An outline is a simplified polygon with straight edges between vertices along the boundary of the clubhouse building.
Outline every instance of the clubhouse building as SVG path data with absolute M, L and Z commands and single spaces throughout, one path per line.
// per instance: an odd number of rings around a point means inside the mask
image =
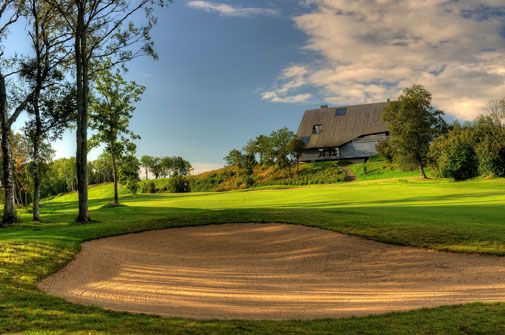
M 389 134 L 388 127 L 381 117 L 388 102 L 338 107 L 329 107 L 325 104 L 319 108 L 305 111 L 297 133 L 298 137 L 305 143 L 305 148 L 300 161 L 348 160 L 355 162 L 362 162 L 377 154 L 376 147 L 377 143 L 388 138 Z

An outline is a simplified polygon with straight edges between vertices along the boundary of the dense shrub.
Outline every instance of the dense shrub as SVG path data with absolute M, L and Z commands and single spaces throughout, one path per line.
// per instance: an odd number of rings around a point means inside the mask
M 448 147 L 446 153 L 439 162 L 440 166 L 440 170 L 443 176 L 455 179 L 456 180 L 464 180 L 478 176 L 478 158 L 473 148 L 469 143 L 458 141 Z
M 494 160 L 492 160 L 491 170 L 492 170 L 495 176 L 501 177 L 505 177 L 505 148 L 501 148 L 496 156 Z
M 338 183 L 347 180 L 347 176 L 342 168 L 334 164 L 330 167 L 307 169 L 298 174 L 291 177 L 280 179 L 275 179 L 257 183 L 256 185 L 260 186 L 267 185 L 299 185 L 322 184 Z
M 471 142 L 468 131 L 453 131 L 448 136 L 438 137 L 432 144 L 430 150 L 430 156 L 435 169 L 440 176 L 457 180 L 464 180 L 478 176 L 479 172 L 479 159 Z
M 247 175 L 241 176 L 240 180 L 239 181 L 239 188 L 247 188 L 253 186 L 255 183 L 254 177 L 251 173 L 251 175 Z
M 487 175 L 492 175 L 500 177 L 505 177 L 505 127 L 501 122 L 498 116 L 493 117 L 490 115 L 478 117 L 471 127 L 473 141 L 479 160 L 481 173 Z
M 479 144 L 479 145 L 477 150 L 480 162 L 480 167 L 483 174 L 493 175 L 499 177 L 505 177 L 505 143 L 501 147 L 497 142 L 493 143 L 489 143 L 487 141 Z
M 387 162 L 391 163 L 393 162 L 394 154 L 394 150 L 393 148 L 387 140 L 382 140 L 376 145 L 376 149 L 379 155 L 383 157 L 383 158 L 387 160 Z
M 150 180 L 150 181 L 146 183 L 144 181 L 144 184 L 142 188 L 142 193 L 156 193 L 156 183 L 155 185 L 154 181 Z
M 190 189 L 189 184 L 186 178 L 181 176 L 174 176 L 176 177 L 169 178 L 164 191 L 172 193 L 181 193 L 190 192 Z
M 134 196 L 136 196 L 140 187 L 139 188 L 138 182 L 130 180 L 128 180 L 125 185 L 129 192 Z
M 195 176 L 188 178 L 189 184 L 191 191 L 196 192 L 203 192 L 216 191 L 220 185 L 224 184 L 227 181 L 234 176 L 234 172 L 230 167 L 225 169 L 216 171 L 209 172 L 201 175 Z

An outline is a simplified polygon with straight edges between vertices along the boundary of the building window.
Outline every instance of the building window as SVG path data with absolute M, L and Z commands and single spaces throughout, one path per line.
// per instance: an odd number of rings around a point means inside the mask
M 317 124 L 313 126 L 313 134 L 320 134 L 322 130 L 322 126 L 321 124 Z
M 348 108 L 337 108 L 335 112 L 335 115 L 338 116 L 342 116 L 346 115 L 347 109 Z
M 340 156 L 340 149 L 337 147 L 333 148 L 322 148 L 318 149 L 319 157 L 320 158 L 332 159 L 341 157 Z

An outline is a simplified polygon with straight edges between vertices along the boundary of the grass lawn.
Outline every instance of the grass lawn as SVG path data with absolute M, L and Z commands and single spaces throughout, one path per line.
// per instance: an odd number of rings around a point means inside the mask
M 408 334 L 474 334 L 505 333 L 505 304 L 471 304 L 360 318 L 307 321 L 201 321 L 162 318 L 106 311 L 97 308 L 74 305 L 40 292 L 34 285 L 39 279 L 58 270 L 71 260 L 78 251 L 81 241 L 144 230 L 216 223 L 267 222 L 302 224 L 360 236 L 384 242 L 460 252 L 472 252 L 505 255 L 505 180 L 501 179 L 471 181 L 459 183 L 443 180 L 420 181 L 415 178 L 360 181 L 346 184 L 309 186 L 295 189 L 269 188 L 219 193 L 166 194 L 140 195 L 134 198 L 124 195 L 121 199 L 124 205 L 117 207 L 106 206 L 113 193 L 110 185 L 90 188 L 90 206 L 92 218 L 98 222 L 85 226 L 72 223 L 76 215 L 76 195 L 66 195 L 42 204 L 43 223 L 37 226 L 29 223 L 29 213 L 21 214 L 26 222 L 0 231 L 0 333 L 46 334 L 50 333 L 105 334 L 165 333 L 172 334 L 277 334 L 281 333 L 298 334 L 342 333 L 351 334 L 377 333 Z
M 400 169 L 395 165 L 387 162 L 383 160 L 376 160 L 372 159 L 372 160 L 366 163 L 362 163 L 350 165 L 349 168 L 359 181 L 370 180 L 385 179 L 396 178 L 415 177 L 420 175 L 420 172 L 417 170 L 408 171 L 404 171 Z M 426 168 L 426 172 L 429 176 L 431 174 L 430 167 Z

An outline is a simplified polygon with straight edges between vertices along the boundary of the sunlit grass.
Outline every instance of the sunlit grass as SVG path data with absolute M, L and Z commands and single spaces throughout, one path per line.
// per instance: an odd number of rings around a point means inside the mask
M 420 175 L 420 172 L 416 170 L 409 171 L 405 171 L 400 169 L 395 165 L 387 162 L 383 160 L 373 160 L 366 163 L 355 164 L 348 166 L 352 172 L 357 178 L 359 180 L 373 180 L 380 179 L 401 178 L 416 177 Z M 430 176 L 430 169 L 428 168 L 426 172 Z

